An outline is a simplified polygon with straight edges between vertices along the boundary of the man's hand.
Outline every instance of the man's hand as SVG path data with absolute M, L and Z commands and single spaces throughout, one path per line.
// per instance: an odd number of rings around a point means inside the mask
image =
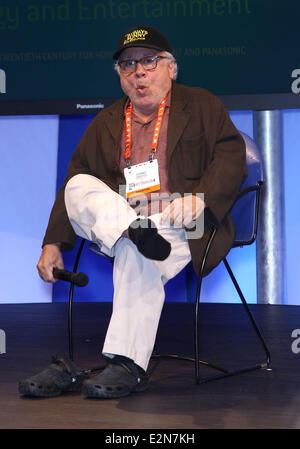
M 205 204 L 203 200 L 199 197 L 195 195 L 187 195 L 187 196 L 174 199 L 164 210 L 162 214 L 161 220 L 161 224 L 168 224 L 172 226 L 179 227 L 185 227 L 198 218 L 204 210 Z
M 49 244 L 44 246 L 39 261 L 37 265 L 38 272 L 40 276 L 44 281 L 53 283 L 57 281 L 57 279 L 53 277 L 53 268 L 56 267 L 60 269 L 64 269 L 64 265 L 62 255 L 58 245 L 54 244 Z

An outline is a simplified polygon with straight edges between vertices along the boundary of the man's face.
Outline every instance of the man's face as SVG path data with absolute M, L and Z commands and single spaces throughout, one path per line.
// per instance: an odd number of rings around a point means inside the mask
M 144 69 L 142 65 L 138 63 L 135 72 L 127 74 L 120 69 L 120 78 L 121 86 L 124 92 L 131 100 L 136 109 L 145 114 L 149 113 L 150 114 L 157 108 L 171 87 L 174 71 L 174 63 L 168 59 L 161 59 L 157 61 L 157 66 L 155 69 L 149 70 Z M 142 48 L 129 48 L 123 51 L 119 59 L 121 61 L 129 59 L 138 60 L 146 56 L 163 55 L 163 53 L 152 49 Z

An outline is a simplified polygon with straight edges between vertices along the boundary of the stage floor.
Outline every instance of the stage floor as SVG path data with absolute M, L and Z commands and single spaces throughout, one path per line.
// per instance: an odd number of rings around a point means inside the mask
M 152 374 L 149 389 L 118 400 L 85 399 L 81 394 L 70 393 L 54 398 L 46 399 L 19 397 L 18 392 L 18 381 L 37 373 L 48 365 L 53 354 L 60 356 L 68 353 L 67 322 L 67 303 L 33 304 L 0 305 L 0 328 L 6 332 L 6 353 L 0 356 L 0 429 L 242 429 L 300 429 L 300 354 L 292 351 L 292 331 L 300 328 L 300 306 L 254 305 L 250 307 L 270 349 L 273 371 L 260 370 L 195 386 L 193 363 L 169 360 L 160 361 Z M 200 338 L 201 359 L 227 367 L 243 366 L 264 361 L 264 354 L 250 326 L 244 310 L 241 305 L 227 304 L 200 304 L 201 333 Z M 101 348 L 111 312 L 111 303 L 75 303 L 73 309 L 74 357 L 76 364 L 85 369 L 101 365 Z M 157 339 L 158 352 L 193 354 L 193 334 L 194 308 L 192 304 L 180 303 L 165 303 Z M 201 366 L 201 374 L 207 375 L 208 369 Z

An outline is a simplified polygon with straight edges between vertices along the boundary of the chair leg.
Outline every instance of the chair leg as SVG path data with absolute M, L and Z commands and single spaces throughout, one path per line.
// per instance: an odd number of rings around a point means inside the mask
M 228 372 L 228 370 L 218 366 L 205 361 L 199 359 L 199 344 L 198 325 L 199 305 L 201 288 L 204 270 L 207 258 L 209 251 L 217 230 L 216 228 L 212 228 L 211 232 L 199 271 L 195 303 L 195 311 L 194 334 L 194 358 L 173 354 L 158 354 L 155 347 L 151 358 L 155 360 L 162 359 L 184 360 L 185 361 L 193 362 L 195 367 L 195 376 L 196 384 L 200 383 L 199 369 L 199 365 L 203 365 L 219 371 L 224 374 Z M 155 367 L 151 370 L 151 374 L 154 371 Z
M 70 286 L 69 293 L 68 314 L 68 331 L 69 353 L 69 359 L 73 361 L 73 341 L 72 320 L 72 307 L 73 303 L 74 287 L 74 283 L 71 283 Z M 82 239 L 78 250 L 73 269 L 73 272 L 76 273 L 77 271 L 79 262 L 84 245 L 86 240 Z
M 223 261 L 227 270 L 236 289 L 243 304 L 254 329 L 262 345 L 266 355 L 266 364 L 258 364 L 248 367 L 231 371 L 218 367 L 207 362 L 199 361 L 199 347 L 198 324 L 199 307 L 201 287 L 206 260 L 212 243 L 216 233 L 216 229 L 213 229 L 203 258 L 198 277 L 197 291 L 196 295 L 195 310 L 195 370 L 196 384 L 202 384 L 210 381 L 232 376 L 239 374 L 264 368 L 270 371 L 273 371 L 270 367 L 270 354 L 262 335 L 257 325 L 239 286 L 227 261 L 225 257 Z M 199 371 L 199 364 L 203 364 L 211 368 L 221 371 L 223 373 L 216 375 L 203 378 L 200 378 Z
M 199 345 L 198 322 L 200 297 L 203 275 L 206 262 L 212 243 L 216 234 L 217 228 L 213 228 L 208 242 L 206 248 L 199 271 L 195 302 L 195 320 L 194 327 L 195 337 L 194 341 L 195 349 L 195 376 L 196 384 L 199 384 L 200 380 L 199 371 Z M 212 367 L 221 371 L 226 372 L 226 370 L 214 366 Z M 201 362 L 201 364 L 205 364 L 211 366 L 210 364 L 205 362 Z
M 195 310 L 194 333 L 194 359 L 188 357 L 173 355 L 162 355 L 154 353 L 152 356 L 153 359 L 168 358 L 170 359 L 185 360 L 194 362 L 195 370 L 195 378 L 196 384 L 201 384 L 200 380 L 199 367 L 200 364 L 222 372 L 223 376 L 227 374 L 228 370 L 199 359 L 199 336 L 198 327 L 199 307 L 200 297 L 203 275 L 207 258 L 213 241 L 217 232 L 217 228 L 213 227 L 207 244 L 201 264 L 198 276 L 198 280 L 195 301 Z
M 71 283 L 69 291 L 68 315 L 68 331 L 69 353 L 69 359 L 73 361 L 73 342 L 72 319 L 72 311 L 74 291 L 74 283 Z M 85 239 L 82 239 L 78 250 L 77 253 L 73 269 L 73 272 L 76 273 L 78 268 L 78 266 L 84 245 L 86 241 Z M 84 370 L 81 372 L 86 374 L 90 374 L 94 372 L 100 371 L 104 369 L 104 366 L 98 366 L 90 369 Z
M 266 368 L 269 368 L 271 361 L 270 351 L 269 350 L 267 346 L 255 320 L 249 308 L 244 296 L 234 275 L 230 267 L 226 258 L 224 258 L 223 261 L 229 275 L 243 304 L 249 318 L 258 338 L 260 341 L 263 348 L 265 352 L 266 358 Z

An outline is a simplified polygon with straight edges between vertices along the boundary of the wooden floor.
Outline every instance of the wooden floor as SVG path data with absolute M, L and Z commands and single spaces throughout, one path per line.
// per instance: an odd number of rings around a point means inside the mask
M 200 385 L 195 385 L 193 363 L 169 360 L 160 362 L 152 374 L 149 389 L 143 393 L 137 393 L 119 400 L 103 400 L 87 399 L 79 394 L 70 393 L 52 399 L 24 398 L 18 396 L 18 381 L 39 372 L 48 365 L 52 354 L 62 355 L 68 353 L 67 324 L 67 304 L 63 303 L 42 304 L 0 305 L 0 328 L 6 332 L 6 353 L 0 356 L 0 429 L 178 429 L 300 429 L 300 355 L 292 352 L 292 330 L 300 328 L 300 306 L 253 305 L 251 308 L 271 351 L 273 372 L 261 370 Z M 239 359 L 241 366 L 263 361 L 264 355 L 248 322 L 242 306 L 230 304 L 200 304 L 201 340 L 201 357 L 212 362 L 223 364 L 227 367 L 236 366 Z M 75 362 L 81 367 L 87 369 L 101 364 L 101 349 L 111 310 L 111 303 L 75 303 L 73 315 L 74 345 Z M 193 304 L 166 303 L 162 316 L 156 345 L 160 352 L 182 352 L 193 355 Z M 205 377 L 209 370 L 204 366 L 201 371 Z

